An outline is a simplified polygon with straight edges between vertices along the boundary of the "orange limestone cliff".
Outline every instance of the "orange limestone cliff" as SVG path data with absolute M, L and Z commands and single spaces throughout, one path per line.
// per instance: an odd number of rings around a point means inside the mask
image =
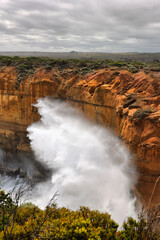
M 142 199 L 146 205 L 149 201 L 154 184 L 160 174 L 160 73 L 154 72 L 154 74 L 147 74 L 143 71 L 134 74 L 122 69 L 100 69 L 84 75 L 80 74 L 76 69 L 66 69 L 62 71 L 55 68 L 49 71 L 42 68 L 37 68 L 34 74 L 25 79 L 17 86 L 18 73 L 14 67 L 2 67 L 0 71 L 0 147 L 7 150 L 18 151 L 29 151 L 29 142 L 26 136 L 26 129 L 29 124 L 39 119 L 39 116 L 36 109 L 32 104 L 36 102 L 40 97 L 51 96 L 55 98 L 60 98 L 69 101 L 84 112 L 87 117 L 92 120 L 105 126 L 112 128 L 115 132 L 126 144 L 134 155 L 134 161 L 137 169 L 138 177 L 138 182 L 136 188 Z M 151 202 L 155 204 L 160 202 L 160 182 L 158 182 Z

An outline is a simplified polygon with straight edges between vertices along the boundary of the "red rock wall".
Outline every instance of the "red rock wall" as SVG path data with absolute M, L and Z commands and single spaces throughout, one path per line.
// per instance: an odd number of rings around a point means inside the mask
M 121 137 L 126 144 L 135 155 L 134 161 L 136 166 L 139 177 L 137 189 L 142 196 L 144 203 L 148 203 L 155 182 L 160 173 L 160 79 L 160 73 L 155 73 L 151 76 L 143 71 L 135 74 L 131 74 L 126 70 L 106 70 L 102 69 L 85 75 L 81 75 L 69 69 L 61 72 L 57 69 L 48 72 L 43 69 L 37 69 L 34 75 L 29 77 L 21 82 L 20 86 L 16 89 L 17 79 L 17 73 L 13 66 L 5 69 L 0 69 L 0 147 L 11 150 L 29 150 L 29 142 L 26 136 L 26 127 L 33 122 L 39 119 L 36 108 L 32 104 L 36 102 L 40 97 L 51 96 L 55 98 L 62 98 L 69 101 L 74 105 L 82 110 L 89 119 L 108 127 L 112 128 L 119 137 Z M 160 181 L 157 186 L 151 203 L 159 203 L 160 197 Z

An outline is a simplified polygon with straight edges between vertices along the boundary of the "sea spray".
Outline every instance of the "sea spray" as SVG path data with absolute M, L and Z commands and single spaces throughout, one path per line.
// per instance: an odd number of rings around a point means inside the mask
M 115 220 L 121 224 L 127 216 L 136 216 L 135 211 L 135 200 L 131 195 L 131 190 L 135 182 L 133 166 L 130 163 L 130 156 L 128 152 L 122 145 L 119 139 L 114 136 L 111 132 L 104 128 L 94 124 L 85 119 L 78 111 L 71 107 L 68 103 L 47 98 L 38 100 L 36 106 L 41 117 L 40 121 L 31 125 L 27 129 L 32 148 L 38 161 L 46 164 L 53 169 L 53 173 L 51 179 L 45 182 L 38 184 L 35 188 L 32 197 L 32 201 L 39 205 L 40 207 L 44 207 L 49 199 L 54 193 L 58 192 L 57 202 L 59 206 L 64 206 L 73 209 L 77 209 L 81 206 L 85 206 L 102 211 L 108 211 Z

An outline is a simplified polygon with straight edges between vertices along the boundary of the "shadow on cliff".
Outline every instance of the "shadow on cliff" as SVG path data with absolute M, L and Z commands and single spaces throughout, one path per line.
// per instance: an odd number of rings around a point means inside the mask
M 34 154 L 31 152 L 17 151 L 9 151 L 1 149 L 0 150 L 0 173 L 3 177 L 5 175 L 13 177 L 19 177 L 24 179 L 28 181 L 33 184 L 37 183 L 38 182 L 44 181 L 51 177 L 53 173 L 53 169 L 49 168 L 44 164 L 39 162 L 35 159 Z

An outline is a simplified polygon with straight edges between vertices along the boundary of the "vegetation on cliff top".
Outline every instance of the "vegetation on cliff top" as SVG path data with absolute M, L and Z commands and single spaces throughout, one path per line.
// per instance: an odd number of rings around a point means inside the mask
M 86 207 L 80 207 L 80 209 L 76 211 L 72 211 L 66 208 L 58 208 L 54 203 L 54 197 L 44 211 L 32 204 L 19 205 L 21 197 L 20 191 L 13 200 L 10 194 L 5 194 L 5 191 L 0 191 L 0 239 L 9 240 L 13 240 L 24 239 L 28 240 L 35 239 L 53 239 L 57 240 L 64 239 L 85 240 L 90 239 L 104 240 L 102 239 L 115 240 L 150 240 L 148 239 L 158 240 L 160 236 L 160 231 L 156 224 L 160 222 L 156 211 L 149 215 L 148 221 L 144 220 L 144 215 L 140 216 L 138 221 L 130 218 L 123 225 L 123 230 L 118 230 L 118 224 L 112 220 L 108 213 L 101 213 L 98 211 L 92 211 Z
M 133 72 L 139 71 L 141 69 L 155 71 L 159 71 L 160 69 L 160 65 L 159 61 L 156 61 L 148 63 L 144 63 L 136 61 L 118 61 L 106 59 L 107 60 L 79 59 L 56 59 L 45 57 L 22 57 L 16 56 L 12 57 L 6 56 L 0 56 L 0 66 L 15 66 L 18 70 L 22 71 L 23 70 L 33 70 L 34 68 L 43 67 L 47 69 L 45 70 L 50 70 L 54 67 L 56 67 L 60 69 L 77 67 L 78 68 L 85 68 L 89 70 L 93 70 L 95 69 L 113 67 L 124 68 L 129 70 Z
M 123 61 L 107 60 L 109 59 L 104 60 L 75 59 L 56 59 L 45 57 L 26 57 L 12 56 L 14 57 L 6 56 L 0 56 L 0 64 L 2 71 L 7 66 L 14 66 L 18 72 L 17 87 L 17 89 L 22 80 L 29 76 L 34 75 L 35 69 L 38 68 L 42 67 L 43 68 L 47 71 L 51 71 L 53 68 L 57 68 L 62 74 L 65 69 L 70 69 L 70 72 L 74 70 L 75 71 L 81 75 L 84 75 L 95 70 L 100 69 L 106 69 L 110 68 L 119 69 L 126 69 L 132 73 L 135 73 L 142 69 L 147 72 L 152 71 L 160 71 L 160 65 L 159 61 L 156 61 L 148 63 L 144 63 L 136 61 Z

